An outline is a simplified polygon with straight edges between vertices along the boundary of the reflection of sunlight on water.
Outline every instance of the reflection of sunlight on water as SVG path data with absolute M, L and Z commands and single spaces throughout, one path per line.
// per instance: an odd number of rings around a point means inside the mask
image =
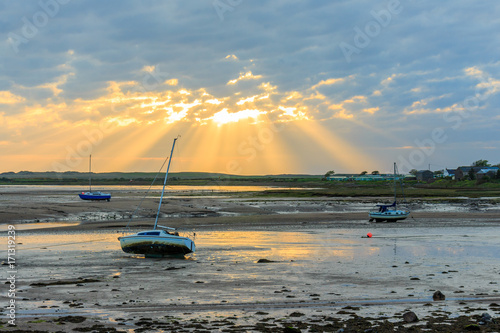
M 116 248 L 120 249 L 119 243 L 117 240 L 117 234 L 103 233 L 88 233 L 84 232 L 80 233 L 64 233 L 54 234 L 36 233 L 34 234 L 28 232 L 24 233 L 18 233 L 17 238 L 22 244 L 16 249 L 20 251 L 36 249 L 37 248 L 63 252 L 80 251 L 85 251 L 96 252 L 108 250 Z
M 396 257 L 404 257 L 410 259 L 417 259 L 425 257 L 439 258 L 460 257 L 487 257 L 500 258 L 500 253 L 496 246 L 495 232 L 485 233 L 492 237 L 484 236 L 486 227 L 479 230 L 472 228 L 463 228 L 459 230 L 467 236 L 452 234 L 453 228 L 432 230 L 435 234 L 429 235 L 427 230 L 414 229 L 393 229 L 381 230 L 371 239 L 359 237 L 364 233 L 357 229 L 314 230 L 312 233 L 306 230 L 296 231 L 200 231 L 195 241 L 198 249 L 196 254 L 188 257 L 193 260 L 200 259 L 212 261 L 256 261 L 262 257 L 278 261 L 305 260 L 350 260 L 363 261 L 375 256 Z M 120 234 L 105 232 L 88 232 L 52 234 L 23 232 L 18 234 L 18 251 L 40 248 L 61 252 L 80 251 L 98 252 L 103 251 L 116 251 L 117 259 L 135 257 L 122 252 L 117 238 Z M 142 255 L 136 257 L 143 259 Z
M 74 223 L 66 222 L 46 222 L 42 223 L 9 223 L 14 225 L 15 226 L 15 230 L 19 230 L 40 229 L 58 227 L 62 227 L 78 225 L 80 223 L 76 222 Z M 0 232 L 3 231 L 7 231 L 9 225 L 7 224 L 3 224 L 1 225 L 0 226 Z
M 100 305 L 110 307 L 132 300 L 136 302 L 125 306 L 156 304 L 163 311 L 165 306 L 179 305 L 188 307 L 197 304 L 220 305 L 253 302 L 260 307 L 260 303 L 311 302 L 313 295 L 330 304 L 351 300 L 382 300 L 407 298 L 410 293 L 412 298 L 427 299 L 433 296 L 429 289 L 443 290 L 448 297 L 459 287 L 468 294 L 491 293 L 496 286 L 487 284 L 496 280 L 499 254 L 494 228 L 470 229 L 437 228 L 431 231 L 415 228 L 401 230 L 379 227 L 372 229 L 374 238 L 360 238 L 368 231 L 361 229 L 323 229 L 292 231 L 198 231 L 196 240 L 197 252 L 181 260 L 172 258 L 154 259 L 122 252 L 117 238 L 120 234 L 108 232 L 63 233 L 55 235 L 40 233 L 20 233 L 22 245 L 17 247 L 23 275 L 22 288 L 27 289 L 30 283 L 55 279 L 97 278 L 100 282 L 80 287 L 70 286 L 55 286 L 48 289 L 56 295 L 77 299 L 90 290 L 100 290 Z M 273 261 L 269 263 L 257 263 L 261 257 Z M 217 313 L 228 311 L 221 307 Z M 206 314 L 210 314 L 212 307 L 208 307 Z M 409 282 L 414 277 L 421 279 Z

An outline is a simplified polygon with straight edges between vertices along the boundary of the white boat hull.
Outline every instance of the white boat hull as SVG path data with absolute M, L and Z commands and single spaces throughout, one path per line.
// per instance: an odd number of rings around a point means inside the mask
M 382 222 L 386 221 L 388 222 L 392 222 L 405 219 L 409 216 L 410 212 L 406 210 L 388 210 L 384 212 L 369 212 L 369 215 L 370 221 Z
M 167 233 L 163 231 L 150 231 L 148 232 L 142 232 L 131 235 L 119 237 L 120 244 L 124 252 L 129 253 L 145 255 L 147 257 L 158 257 L 174 255 L 184 255 L 195 251 L 195 243 L 189 238 Z M 148 233 L 159 233 L 159 235 L 148 235 Z

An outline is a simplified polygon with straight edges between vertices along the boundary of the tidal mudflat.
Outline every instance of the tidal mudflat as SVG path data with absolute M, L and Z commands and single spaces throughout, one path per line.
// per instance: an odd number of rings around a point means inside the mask
M 489 313 L 493 317 L 500 314 L 498 285 L 500 266 L 496 227 L 479 227 L 401 228 L 381 227 L 374 229 L 368 225 L 361 228 L 342 229 L 330 228 L 300 228 L 296 230 L 269 227 L 265 230 L 236 230 L 198 231 L 196 238 L 198 252 L 183 259 L 147 259 L 122 253 L 116 238 L 117 232 L 20 232 L 18 237 L 17 288 L 17 304 L 18 328 L 36 330 L 66 330 L 57 324 L 62 321 L 66 327 L 97 324 L 122 330 L 150 327 L 152 331 L 177 327 L 176 331 L 196 323 L 210 330 L 225 322 L 229 328 L 245 330 L 264 322 L 276 328 L 310 322 L 319 325 L 323 317 L 348 320 L 358 316 L 402 325 L 402 314 L 412 310 L 420 319 L 421 325 L 438 316 L 453 318 Z M 434 301 L 431 296 L 439 290 L 447 297 L 444 301 Z M 361 238 L 371 229 L 373 238 Z M 85 320 L 73 325 L 70 320 Z
M 379 332 L 434 331 L 450 330 L 459 332 L 468 330 L 499 331 L 500 297 L 500 253 L 498 243 L 499 216 L 495 205 L 487 205 L 478 209 L 429 212 L 417 210 L 412 218 L 400 223 L 369 223 L 359 207 L 368 203 L 354 199 L 353 204 L 329 199 L 284 201 L 280 200 L 235 200 L 226 197 L 197 199 L 178 198 L 165 205 L 165 219 L 179 226 L 188 226 L 185 232 L 196 232 L 197 252 L 184 258 L 147 259 L 122 252 L 116 238 L 122 234 L 125 220 L 87 221 L 67 221 L 65 213 L 54 213 L 54 221 L 60 221 L 52 228 L 38 228 L 41 223 L 16 223 L 16 327 L 7 326 L 7 309 L 3 309 L 2 330 L 9 331 L 68 332 L 73 331 L 122 332 L 201 332 L 205 331 L 250 332 L 338 332 L 358 332 L 373 329 Z M 128 205 L 117 198 L 114 207 L 92 202 L 78 212 L 116 211 Z M 199 217 L 188 215 L 200 209 L 217 212 L 233 209 L 234 215 L 215 214 Z M 143 215 L 131 230 L 150 225 L 151 218 Z M 40 197 L 33 205 L 42 210 L 46 205 Z M 56 210 L 68 209 L 65 203 L 48 206 Z M 186 215 L 173 218 L 166 217 L 174 210 Z M 2 231 L 2 246 L 6 247 L 7 232 Z M 442 292 L 444 299 L 432 299 L 435 292 Z M 287 206 L 299 211 L 282 212 Z M 71 207 L 77 207 L 79 202 L 70 202 Z M 412 313 L 420 320 L 413 323 Z M 15 222 L 2 220 L 6 226 Z M 5 291 L 1 299 L 9 300 Z M 370 238 L 365 237 L 369 231 L 374 235 Z M 342 212 L 335 205 L 346 207 Z

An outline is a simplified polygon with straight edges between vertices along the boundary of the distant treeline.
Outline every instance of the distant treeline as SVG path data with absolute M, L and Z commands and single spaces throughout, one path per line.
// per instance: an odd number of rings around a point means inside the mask
M 205 185 L 220 182 L 244 183 L 249 182 L 303 182 L 321 180 L 321 175 L 279 175 L 247 176 L 233 175 L 218 173 L 188 172 L 171 172 L 169 175 L 169 183 L 197 185 Z M 88 183 L 89 177 L 89 173 L 72 171 L 64 172 L 41 172 L 21 171 L 19 172 L 10 172 L 0 173 L 0 184 L 36 184 L 59 185 L 78 185 Z M 150 184 L 157 176 L 157 181 L 162 182 L 165 173 L 160 174 L 149 172 L 135 172 L 131 173 L 123 172 L 113 172 L 109 173 L 92 173 L 92 184 L 122 185 L 128 184 L 133 185 L 139 185 Z

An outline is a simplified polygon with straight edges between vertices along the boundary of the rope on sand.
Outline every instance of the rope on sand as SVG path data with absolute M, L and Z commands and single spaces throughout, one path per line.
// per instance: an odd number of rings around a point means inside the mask
M 89 240 L 77 242 L 64 243 L 58 244 L 48 245 L 44 245 L 33 247 L 27 248 L 23 248 L 20 250 L 25 250 L 40 249 L 52 247 L 70 245 L 87 243 L 91 243 L 95 242 L 108 240 L 108 238 L 101 238 L 99 239 Z

